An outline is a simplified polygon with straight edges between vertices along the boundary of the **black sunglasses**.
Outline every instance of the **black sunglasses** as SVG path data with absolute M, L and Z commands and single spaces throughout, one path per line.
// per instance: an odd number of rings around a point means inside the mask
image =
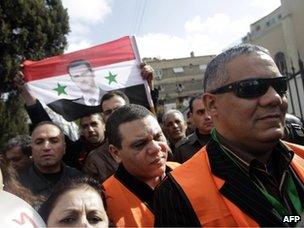
M 275 77 L 273 78 L 254 78 L 238 81 L 232 83 L 216 89 L 211 91 L 210 93 L 213 94 L 219 94 L 223 93 L 230 92 L 232 91 L 237 97 L 244 98 L 254 98 L 259 97 L 265 94 L 268 90 L 271 85 L 276 91 L 279 95 L 283 96 L 287 91 L 287 78 L 285 77 Z

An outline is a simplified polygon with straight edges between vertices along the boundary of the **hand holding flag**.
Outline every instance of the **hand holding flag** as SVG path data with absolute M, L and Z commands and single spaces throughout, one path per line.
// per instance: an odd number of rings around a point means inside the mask
M 99 104 L 102 96 L 109 91 L 119 89 L 126 93 L 132 103 L 140 104 L 147 107 L 153 105 L 151 101 L 148 85 L 141 77 L 141 73 L 138 67 L 140 63 L 139 55 L 136 47 L 135 38 L 126 36 L 117 40 L 79 51 L 49 58 L 39 61 L 25 61 L 23 70 L 29 91 L 35 97 L 44 102 L 55 111 L 60 114 L 66 119 L 70 121 L 100 110 Z

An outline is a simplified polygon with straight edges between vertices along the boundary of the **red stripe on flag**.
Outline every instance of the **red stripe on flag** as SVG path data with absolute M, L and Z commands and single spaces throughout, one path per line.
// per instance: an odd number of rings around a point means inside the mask
M 24 67 L 23 70 L 24 75 L 27 82 L 51 77 L 63 75 L 68 73 L 68 64 L 73 61 L 81 59 L 89 62 L 92 68 L 99 67 L 107 65 L 135 59 L 135 55 L 132 46 L 130 37 L 126 36 L 119 39 L 86 49 L 66 54 L 56 56 L 39 61 L 31 61 L 27 60 L 23 62 Z

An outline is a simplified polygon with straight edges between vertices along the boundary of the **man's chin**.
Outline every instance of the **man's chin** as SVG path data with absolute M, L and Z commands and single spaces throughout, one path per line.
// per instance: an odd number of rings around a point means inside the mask
M 266 130 L 263 132 L 262 132 L 260 137 L 261 139 L 261 141 L 268 142 L 276 142 L 283 138 L 284 134 L 284 130 L 280 128 L 275 128 L 277 129 L 270 129 Z
M 89 138 L 91 139 L 87 141 L 92 144 L 97 144 L 99 141 L 99 139 L 94 137 L 95 138 Z
M 43 162 L 45 163 L 41 164 L 41 167 L 45 167 L 45 168 L 49 167 L 53 167 L 53 166 L 57 165 L 57 163 L 52 161 L 46 161 L 48 162 Z
M 185 136 L 183 134 L 179 134 L 175 136 L 174 139 L 178 141 L 180 140 Z

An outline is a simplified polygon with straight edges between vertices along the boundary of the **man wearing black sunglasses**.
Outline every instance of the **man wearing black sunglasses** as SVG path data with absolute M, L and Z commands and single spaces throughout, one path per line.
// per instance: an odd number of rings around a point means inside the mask
M 294 223 L 289 223 L 288 215 L 299 215 L 303 212 L 304 200 L 304 147 L 280 141 L 284 134 L 284 122 L 287 109 L 287 83 L 286 78 L 282 76 L 267 50 L 258 46 L 247 44 L 243 44 L 229 49 L 214 58 L 207 67 L 204 79 L 204 92 L 203 99 L 206 110 L 211 115 L 214 125 L 209 143 L 184 164 L 173 171 L 158 189 L 156 193 L 156 215 L 155 226 L 294 226 Z

